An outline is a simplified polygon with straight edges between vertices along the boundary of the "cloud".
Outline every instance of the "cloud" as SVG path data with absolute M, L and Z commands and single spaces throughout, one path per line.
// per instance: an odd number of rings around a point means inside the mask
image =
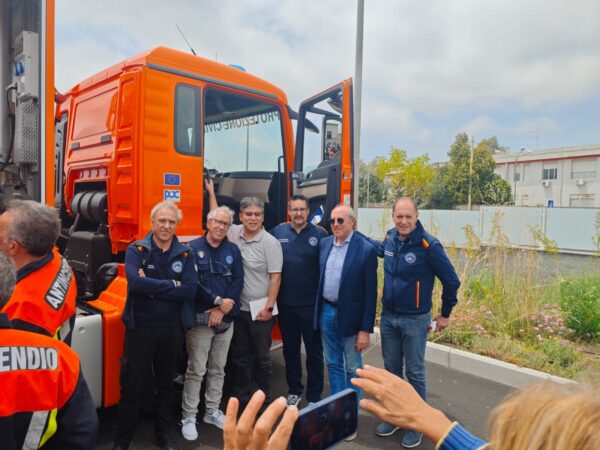
M 545 135 L 568 129 L 559 122 L 560 112 L 584 100 L 600 102 L 600 29 L 597 25 L 600 1 L 526 0 L 440 2 L 436 0 L 380 0 L 365 3 L 363 72 L 363 136 L 386 135 L 385 143 L 393 140 L 406 148 L 411 146 L 443 155 L 459 129 L 452 126 L 464 123 L 476 136 L 496 132 L 501 143 L 514 137 L 521 123 L 533 120 Z M 57 50 L 57 86 L 64 90 L 86 77 L 125 58 L 159 45 L 189 51 L 175 26 L 179 25 L 198 54 L 227 63 L 235 63 L 282 88 L 294 109 L 305 98 L 354 74 L 356 3 L 343 0 L 329 0 L 317 3 L 288 0 L 257 0 L 250 2 L 227 0 L 176 0 L 169 2 L 150 0 L 83 2 L 79 0 L 61 0 L 56 4 Z

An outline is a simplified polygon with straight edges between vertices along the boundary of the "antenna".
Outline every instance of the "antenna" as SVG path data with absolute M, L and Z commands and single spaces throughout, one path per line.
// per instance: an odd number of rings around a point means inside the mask
M 194 50 L 191 46 L 189 42 L 182 31 L 180 27 L 179 27 L 177 23 L 176 26 L 181 35 L 190 49 L 192 54 L 196 56 L 196 54 Z

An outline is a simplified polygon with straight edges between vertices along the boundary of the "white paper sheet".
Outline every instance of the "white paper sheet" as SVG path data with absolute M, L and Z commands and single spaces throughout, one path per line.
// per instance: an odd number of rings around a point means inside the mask
M 264 309 L 267 304 L 268 299 L 269 298 L 265 297 L 260 299 L 254 300 L 249 302 L 251 316 L 253 321 L 255 321 L 257 315 L 260 311 Z M 274 316 L 278 314 L 277 304 L 275 304 L 272 314 Z

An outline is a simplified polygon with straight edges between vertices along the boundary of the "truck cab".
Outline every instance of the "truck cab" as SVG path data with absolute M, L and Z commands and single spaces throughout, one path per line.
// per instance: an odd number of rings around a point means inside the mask
M 287 205 L 290 194 L 303 194 L 308 197 L 313 222 L 329 227 L 325 219 L 336 204 L 352 200 L 352 82 L 346 80 L 306 100 L 295 113 L 289 106 L 284 92 L 275 86 L 238 68 L 167 48 L 158 47 L 115 65 L 79 83 L 66 93 L 55 113 L 54 202 L 61 214 L 63 229 L 60 245 L 76 274 L 80 301 L 72 345 L 80 355 L 85 376 L 97 406 L 109 406 L 117 403 L 119 394 L 119 371 L 124 329 L 120 319 L 127 290 L 122 264 L 126 247 L 150 231 L 150 210 L 158 201 L 176 201 L 184 214 L 178 230 L 179 239 L 185 243 L 203 234 L 208 207 L 203 179 L 212 177 L 218 202 L 228 206 L 238 214 L 240 199 L 250 195 L 260 197 L 265 203 L 265 226 L 267 230 L 287 220 Z M 294 120 L 298 126 L 294 140 Z

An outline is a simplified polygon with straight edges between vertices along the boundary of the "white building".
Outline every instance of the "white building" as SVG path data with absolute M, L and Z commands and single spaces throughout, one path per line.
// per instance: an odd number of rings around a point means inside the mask
M 512 187 L 515 205 L 520 206 L 588 207 L 600 207 L 600 145 L 584 145 L 586 146 L 566 147 L 531 151 L 524 149 L 516 153 L 500 153 L 493 155 L 496 162 L 496 173 L 509 183 Z

